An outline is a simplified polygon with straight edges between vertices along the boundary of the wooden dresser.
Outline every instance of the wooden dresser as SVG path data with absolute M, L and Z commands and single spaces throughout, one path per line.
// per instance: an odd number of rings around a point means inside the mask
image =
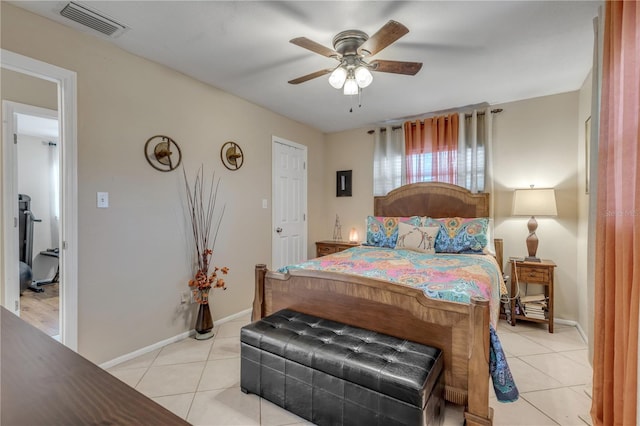
M 361 244 L 357 242 L 334 241 L 330 240 L 316 242 L 316 256 L 319 257 L 338 252 L 345 250 L 349 248 L 358 246 Z
M 81 356 L 11 313 L 0 306 L 1 362 L 0 372 L 1 376 L 0 424 L 5 425 L 189 425 L 187 422 Z

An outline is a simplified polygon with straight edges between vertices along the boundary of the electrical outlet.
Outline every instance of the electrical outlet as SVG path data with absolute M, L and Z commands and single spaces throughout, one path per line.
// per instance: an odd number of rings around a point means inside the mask
M 191 292 L 183 292 L 181 295 L 181 304 L 192 303 L 191 300 L 191 295 L 190 297 Z
M 107 192 L 97 192 L 97 207 L 100 208 L 108 208 L 109 206 L 109 193 Z

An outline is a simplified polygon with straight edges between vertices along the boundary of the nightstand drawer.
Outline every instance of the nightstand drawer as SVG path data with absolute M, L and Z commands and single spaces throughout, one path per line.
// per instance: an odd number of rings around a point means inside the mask
M 337 251 L 335 246 L 319 245 L 317 245 L 317 252 L 318 256 L 322 256 L 334 253 Z
M 547 284 L 549 281 L 549 269 L 547 268 L 541 269 L 533 267 L 519 266 L 518 265 L 517 270 L 518 280 L 523 282 L 536 283 Z
M 340 241 L 327 240 L 323 241 L 316 241 L 316 256 L 319 257 L 343 251 L 348 249 L 359 245 L 359 243 Z

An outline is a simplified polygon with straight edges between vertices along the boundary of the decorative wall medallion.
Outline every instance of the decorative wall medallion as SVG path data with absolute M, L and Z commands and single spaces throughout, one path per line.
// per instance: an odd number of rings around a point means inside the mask
M 150 165 L 157 170 L 164 172 L 168 172 L 177 168 L 181 162 L 181 152 L 180 148 L 174 140 L 167 136 L 157 135 L 148 139 L 145 145 L 145 156 Z
M 233 171 L 238 170 L 243 164 L 244 159 L 242 150 L 239 145 L 231 141 L 229 141 L 222 145 L 220 156 L 221 154 L 221 160 L 226 168 Z

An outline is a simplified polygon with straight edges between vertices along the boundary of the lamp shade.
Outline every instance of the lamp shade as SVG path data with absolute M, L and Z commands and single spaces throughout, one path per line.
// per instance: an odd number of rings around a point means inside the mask
M 518 189 L 514 191 L 513 200 L 512 215 L 517 216 L 557 216 L 557 209 L 554 189 Z
M 343 67 L 339 66 L 330 74 L 329 81 L 330 85 L 337 89 L 341 89 L 347 77 L 347 71 Z
M 365 66 L 360 66 L 355 69 L 354 74 L 357 83 L 360 88 L 364 88 L 370 85 L 373 80 L 373 77 L 371 73 Z
M 344 85 L 343 90 L 344 95 L 354 95 L 358 94 L 358 89 L 359 91 L 358 85 L 355 79 L 350 77 L 346 81 Z

